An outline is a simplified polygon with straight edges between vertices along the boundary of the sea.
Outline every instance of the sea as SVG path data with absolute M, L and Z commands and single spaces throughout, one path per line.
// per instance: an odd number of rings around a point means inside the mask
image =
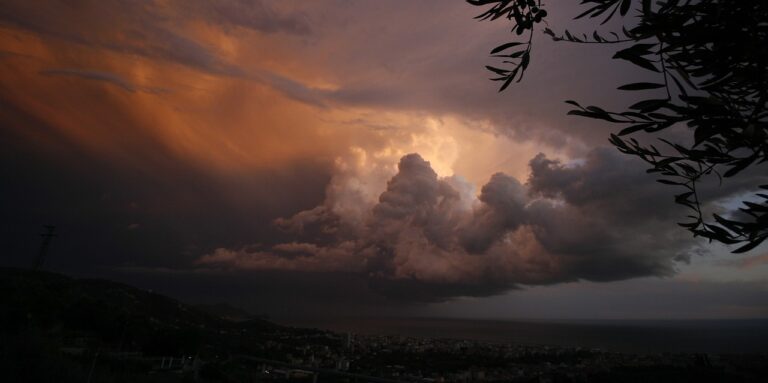
M 768 353 L 768 319 L 704 320 L 500 320 L 437 318 L 346 317 L 342 318 L 315 318 L 284 320 L 279 322 L 288 326 L 323 329 L 343 333 L 471 340 L 495 343 L 508 343 L 532 346 L 576 347 L 628 353 L 702 353 L 725 354 Z

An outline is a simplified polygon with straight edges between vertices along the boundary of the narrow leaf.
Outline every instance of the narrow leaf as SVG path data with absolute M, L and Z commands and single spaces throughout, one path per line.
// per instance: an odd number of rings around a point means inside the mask
M 517 46 L 523 44 L 519 42 L 511 42 L 509 43 L 503 44 L 493 49 L 490 53 L 493 54 L 497 53 L 512 47 Z
M 618 87 L 619 90 L 624 90 L 633 91 L 638 90 L 655 89 L 662 88 L 666 85 L 662 84 L 656 83 L 641 82 L 636 83 L 632 83 L 628 84 Z

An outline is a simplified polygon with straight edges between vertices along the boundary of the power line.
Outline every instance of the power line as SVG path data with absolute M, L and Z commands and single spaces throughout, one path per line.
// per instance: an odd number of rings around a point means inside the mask
M 33 270 L 37 270 L 41 269 L 44 263 L 47 252 L 52 238 L 57 235 L 54 233 L 56 226 L 52 225 L 43 225 L 46 231 L 40 235 L 44 238 L 43 239 L 38 255 L 33 266 Z

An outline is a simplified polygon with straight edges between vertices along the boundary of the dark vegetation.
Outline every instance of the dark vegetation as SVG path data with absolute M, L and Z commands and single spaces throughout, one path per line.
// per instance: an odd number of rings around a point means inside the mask
M 592 19 L 593 25 L 584 34 L 566 30 L 559 34 L 548 27 L 542 32 L 554 40 L 576 44 L 602 44 L 615 49 L 614 59 L 626 61 L 652 74 L 656 80 L 623 84 L 617 90 L 640 93 L 644 97 L 623 111 L 609 111 L 597 106 L 585 106 L 575 101 L 565 101 L 575 107 L 569 114 L 605 121 L 620 126 L 609 141 L 622 152 L 640 158 L 650 166 L 648 171 L 662 176 L 659 182 L 681 188 L 674 201 L 689 208 L 691 213 L 681 225 L 696 236 L 735 246 L 734 252 L 747 252 L 762 243 L 768 236 L 768 186 L 763 179 L 756 181 L 753 195 L 744 199 L 741 208 L 732 214 L 713 214 L 711 218 L 701 209 L 706 199 L 697 186 L 703 181 L 714 177 L 722 184 L 749 168 L 756 167 L 768 161 L 768 4 L 765 0 L 583 0 L 584 11 L 574 19 Z M 487 67 L 495 76 L 492 80 L 501 82 L 500 91 L 522 78 L 530 63 L 536 24 L 545 23 L 547 14 L 541 0 L 468 0 L 472 5 L 488 7 L 478 18 L 484 20 L 508 20 L 518 38 L 491 50 L 491 54 L 501 60 L 501 65 Z M 616 17 L 623 17 L 619 29 L 609 32 L 594 30 Z
M 175 381 L 189 378 L 189 374 L 148 374 L 163 357 L 195 356 L 212 362 L 200 372 L 216 375 L 218 361 L 225 361 L 230 354 L 244 353 L 263 356 L 265 350 L 258 346 L 293 330 L 258 319 L 236 322 L 227 320 L 161 295 L 110 281 L 91 279 L 76 279 L 53 273 L 12 269 L 0 269 L 0 332 L 2 339 L 0 346 L 0 364 L 6 376 L 24 377 L 21 381 L 50 382 L 85 382 L 89 380 L 96 382 L 134 382 Z

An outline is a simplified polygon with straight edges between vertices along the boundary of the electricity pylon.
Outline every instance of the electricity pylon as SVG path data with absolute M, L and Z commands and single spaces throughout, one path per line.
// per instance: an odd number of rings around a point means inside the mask
M 52 225 L 44 225 L 45 233 L 42 233 L 43 240 L 37 257 L 33 266 L 33 270 L 37 270 L 41 269 L 44 263 L 47 252 L 52 238 L 56 236 L 54 233 L 56 227 Z

